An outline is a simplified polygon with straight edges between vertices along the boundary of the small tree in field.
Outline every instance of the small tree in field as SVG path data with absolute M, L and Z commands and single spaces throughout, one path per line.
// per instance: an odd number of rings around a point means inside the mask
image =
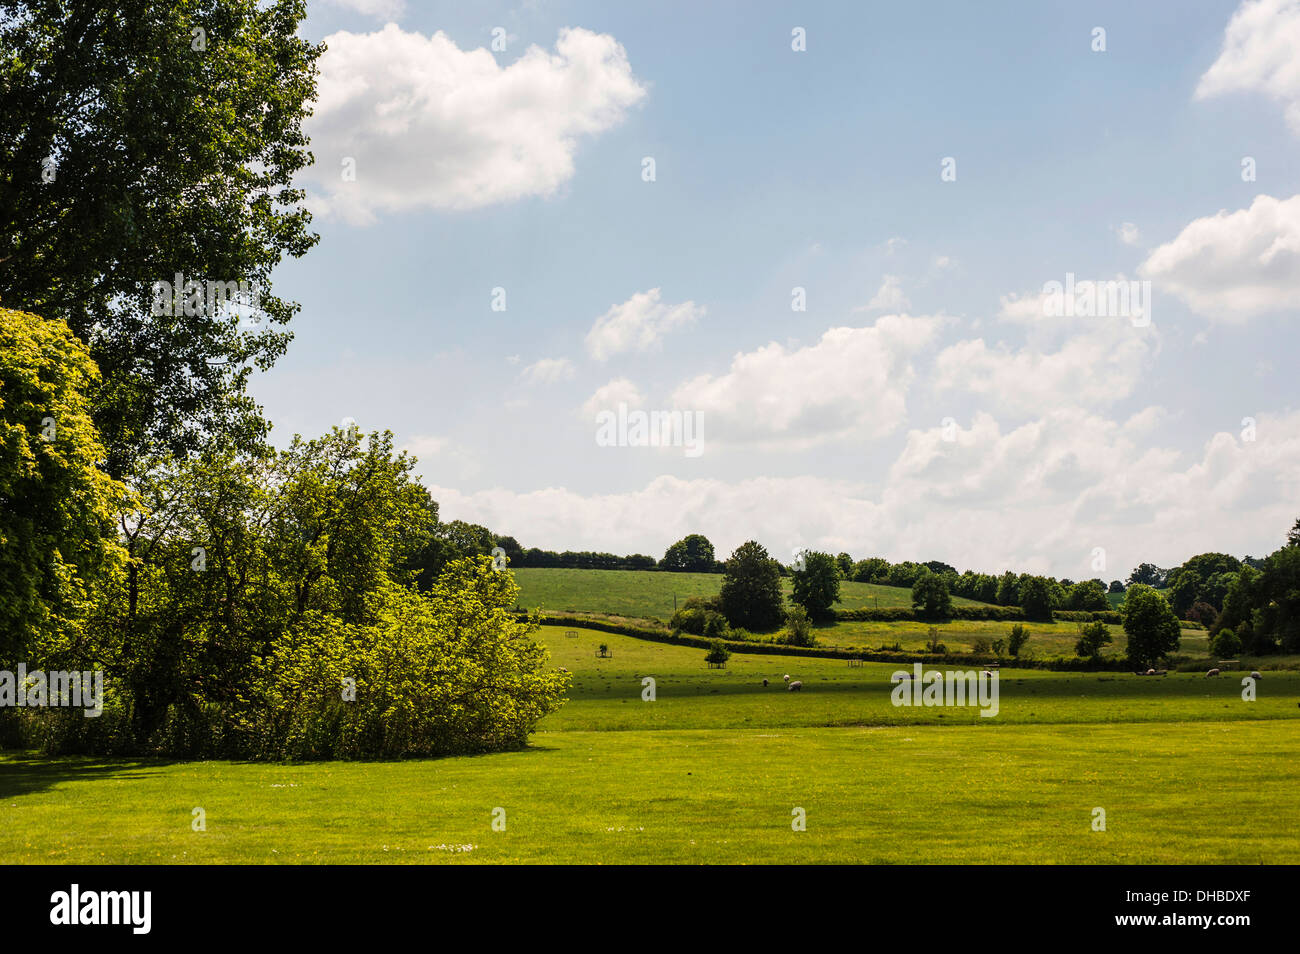
M 760 632 L 775 629 L 781 623 L 783 603 L 779 568 L 763 546 L 754 541 L 748 541 L 736 549 L 726 562 L 719 598 L 722 612 L 731 626 Z
M 1018 657 L 1023 646 L 1027 643 L 1030 634 L 1027 628 L 1021 623 L 1017 623 L 1013 625 L 1010 633 L 1008 643 L 1008 652 L 1013 657 Z
M 1168 602 L 1155 590 L 1144 584 L 1135 584 L 1128 589 L 1122 608 L 1123 626 L 1128 639 L 1128 654 L 1131 661 L 1138 664 L 1150 664 L 1180 646 L 1180 633 L 1178 620 Z
M 840 573 L 834 558 L 827 553 L 817 552 L 807 552 L 804 558 L 804 569 L 794 571 L 792 600 L 805 608 L 812 620 L 826 620 L 833 616 L 833 604 L 838 601 L 840 592 Z
M 730 657 L 731 652 L 721 639 L 715 639 L 710 642 L 710 647 L 706 655 L 706 662 L 715 665 L 724 665 Z
M 1242 643 L 1232 628 L 1223 628 L 1211 639 L 1211 650 L 1217 657 L 1225 659 L 1230 658 L 1241 652 Z
M 1083 626 L 1080 631 L 1080 636 L 1076 644 L 1076 652 L 1079 656 L 1093 659 L 1100 657 L 1103 646 L 1112 642 L 1112 638 L 1105 623 L 1098 621 Z
M 952 614 L 952 601 L 946 580 L 938 574 L 928 571 L 912 587 L 912 601 L 913 607 L 921 618 L 932 620 L 949 619 Z
M 802 646 L 812 646 L 815 642 L 810 621 L 806 612 L 802 606 L 795 604 L 786 611 L 786 642 L 791 645 Z
M 1021 606 L 1027 618 L 1032 620 L 1049 621 L 1052 617 L 1051 593 L 1046 580 L 1041 577 L 1034 576 L 1025 578 L 1020 584 L 1020 594 Z

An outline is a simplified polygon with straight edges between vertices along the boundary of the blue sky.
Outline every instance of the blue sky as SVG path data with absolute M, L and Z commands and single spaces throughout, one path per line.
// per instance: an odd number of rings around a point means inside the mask
M 290 352 L 254 386 L 281 440 L 354 418 L 364 429 L 389 429 L 414 453 L 447 518 L 474 519 L 532 546 L 659 554 L 685 532 L 706 532 L 723 553 L 754 537 L 783 559 L 800 547 L 1113 579 L 1143 560 L 1171 564 L 1208 548 L 1259 554 L 1275 549 L 1300 508 L 1300 417 L 1294 380 L 1300 288 L 1300 6 L 1293 0 L 1141 4 L 767 4 L 403 3 L 398 0 L 313 1 L 304 33 L 329 44 L 312 135 L 317 164 L 306 179 L 321 245 L 277 272 L 277 292 L 302 303 Z M 1069 272 L 1086 281 L 1149 280 L 1150 317 L 1046 317 L 1037 296 Z M 595 415 L 618 405 L 699 415 L 704 451 L 597 444 Z M 792 310 L 793 288 L 805 289 L 806 311 Z M 793 29 L 803 28 L 807 49 L 792 50 Z

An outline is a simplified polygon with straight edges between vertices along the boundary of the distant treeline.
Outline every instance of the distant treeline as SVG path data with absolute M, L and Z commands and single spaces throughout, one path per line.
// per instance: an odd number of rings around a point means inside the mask
M 1178 567 L 1164 568 L 1142 562 L 1125 581 L 1096 578 L 1078 581 L 1009 571 L 998 574 L 959 570 L 942 561 L 892 563 L 880 556 L 856 560 L 848 553 L 794 553 L 789 564 L 773 559 L 755 543 L 758 560 L 745 574 L 767 565 L 772 573 L 795 578 L 793 601 L 807 607 L 810 618 L 883 621 L 908 619 L 1057 620 L 1119 624 L 1123 618 L 1110 599 L 1139 584 L 1160 590 L 1175 615 L 1186 624 L 1210 631 L 1212 652 L 1224 655 L 1300 651 L 1300 523 L 1297 519 L 1282 548 L 1265 558 L 1211 553 L 1197 554 Z M 712 543 L 702 534 L 691 534 L 672 544 L 659 561 L 648 555 L 523 549 L 513 537 L 495 535 L 484 527 L 455 521 L 437 526 L 429 545 L 413 562 L 431 571 L 424 578 L 432 580 L 441 564 L 455 556 L 501 549 L 510 566 L 715 573 L 727 575 L 729 564 L 718 560 Z M 913 589 L 913 608 L 836 610 L 840 580 Z M 732 620 L 731 624 L 762 630 L 780 625 L 780 592 L 773 578 L 770 583 L 772 608 L 762 627 Z M 990 605 L 977 607 L 952 605 L 952 596 Z M 752 545 L 746 543 L 730 556 L 733 562 Z M 743 618 L 746 613 L 734 606 L 732 615 Z M 754 592 L 739 603 L 753 603 Z

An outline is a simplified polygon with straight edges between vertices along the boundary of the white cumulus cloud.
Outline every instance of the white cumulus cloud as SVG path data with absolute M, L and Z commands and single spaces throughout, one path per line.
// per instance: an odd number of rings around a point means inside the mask
M 614 305 L 596 320 L 585 338 L 586 349 L 593 358 L 602 361 L 622 352 L 648 350 L 657 346 L 665 335 L 677 328 L 691 324 L 705 313 L 705 309 L 689 300 L 678 304 L 668 304 L 661 301 L 661 289 L 653 288 L 647 291 L 636 293 L 623 303 Z
M 906 394 L 914 376 L 911 358 L 933 342 L 944 319 L 930 316 L 886 315 L 869 327 L 831 327 L 814 345 L 793 349 L 774 342 L 749 352 L 736 354 L 725 374 L 705 374 L 681 384 L 672 395 L 674 408 L 701 412 L 709 421 L 713 442 L 747 444 L 784 450 L 797 450 L 842 437 L 880 437 L 898 429 L 906 419 Z
M 414 209 L 465 210 L 532 196 L 550 196 L 574 176 L 578 140 L 616 126 L 647 91 L 633 73 L 623 47 L 611 36 L 579 28 L 562 28 L 552 52 L 533 45 L 514 63 L 502 67 L 486 48 L 463 50 L 442 32 L 427 36 L 390 23 L 379 31 L 362 34 L 341 31 L 326 38 L 327 49 L 320 59 L 319 98 L 307 126 L 317 163 L 309 173 L 314 208 L 361 224 L 374 221 L 378 213 Z M 347 159 L 355 164 L 355 180 L 344 180 Z
M 1174 239 L 1156 248 L 1139 268 L 1139 274 L 1152 281 L 1154 294 L 1169 292 L 1183 299 L 1194 311 L 1216 321 L 1237 322 L 1262 313 L 1297 309 L 1300 302 L 1300 195 L 1283 200 L 1259 194 L 1249 208 L 1231 212 L 1224 211 L 1192 221 Z
M 1201 78 L 1195 94 L 1198 99 L 1235 92 L 1256 92 L 1270 96 L 1283 104 L 1288 125 L 1295 133 L 1300 134 L 1300 0 L 1247 0 L 1233 15 L 1226 29 L 1222 51 L 1217 59 Z

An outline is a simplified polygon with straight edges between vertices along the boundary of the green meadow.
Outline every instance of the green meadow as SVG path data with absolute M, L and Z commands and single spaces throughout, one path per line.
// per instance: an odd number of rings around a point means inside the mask
M 547 568 L 519 568 L 512 571 L 521 589 L 518 604 L 529 609 L 541 608 L 547 613 L 590 612 L 668 621 L 675 609 L 691 597 L 716 595 L 721 587 L 722 574 Z M 843 582 L 838 609 L 907 607 L 912 606 L 910 589 L 863 583 Z M 954 605 L 984 605 L 968 599 L 953 597 Z M 792 589 L 789 577 L 782 580 L 783 591 L 788 600 Z
M 541 568 L 523 568 L 512 571 L 521 589 L 518 604 L 529 609 L 540 609 L 548 615 L 585 614 L 625 617 L 631 620 L 667 623 L 677 607 L 690 597 L 716 595 L 722 582 L 719 574 Z M 935 625 L 913 621 L 842 621 L 815 627 L 818 646 L 845 649 L 873 649 L 896 646 L 905 651 L 923 651 L 934 629 L 939 640 L 952 652 L 970 651 L 977 639 L 995 640 L 1008 637 L 1011 622 L 959 620 Z M 1032 636 L 1025 655 L 1040 658 L 1073 656 L 1080 623 L 1060 622 L 1025 622 Z M 911 607 L 911 589 L 842 581 L 838 609 Z M 1191 657 L 1208 657 L 1208 634 L 1203 630 L 1183 630 L 1180 654 Z M 1121 627 L 1111 626 L 1113 643 L 1105 648 L 1103 655 L 1124 654 L 1127 640 Z M 954 596 L 954 606 L 988 605 Z M 788 602 L 791 590 L 790 579 L 782 579 L 783 590 Z
M 1177 673 L 1161 678 L 1006 669 L 999 674 L 999 715 L 981 719 L 977 708 L 893 706 L 889 674 L 911 666 L 734 654 L 725 669 L 708 669 L 701 650 L 580 629 L 545 626 L 539 635 L 574 678 L 567 704 L 543 722 L 528 748 L 517 752 L 430 760 L 269 764 L 0 757 L 0 861 L 47 863 L 657 863 L 859 862 L 878 863 L 1298 863 L 1300 852 L 1300 673 L 1266 672 L 1255 702 L 1242 701 L 1241 672 L 1215 679 Z M 191 830 L 195 808 L 203 809 L 206 831 Z M 804 682 L 801 693 L 784 689 L 786 673 Z M 1096 808 L 1105 810 L 1105 831 L 1093 831 Z M 644 701 L 646 677 L 654 679 L 655 701 Z M 791 827 L 799 809 L 807 830 Z

